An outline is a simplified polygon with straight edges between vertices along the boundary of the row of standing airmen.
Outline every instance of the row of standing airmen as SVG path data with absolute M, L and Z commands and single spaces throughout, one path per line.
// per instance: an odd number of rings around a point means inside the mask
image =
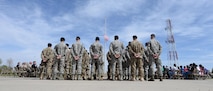
M 40 79 L 44 79 L 43 78 L 55 80 L 56 79 L 66 79 L 77 80 L 84 79 L 82 80 L 88 79 L 92 80 L 94 79 L 103 80 L 104 74 L 104 63 L 103 56 L 105 56 L 103 53 L 103 48 L 98 37 L 95 38 L 95 42 L 91 45 L 88 53 L 80 41 L 80 36 L 76 36 L 76 42 L 69 48 L 65 43 L 65 38 L 61 38 L 59 43 L 52 50 L 52 44 L 48 42 L 48 47 L 42 50 L 41 56 L 42 60 L 40 64 L 42 68 L 40 75 Z M 150 81 L 154 81 L 154 74 L 155 76 L 154 68 L 156 65 L 158 77 L 159 76 L 161 82 L 162 80 L 162 69 L 161 61 L 159 57 L 161 53 L 162 48 L 159 42 L 155 39 L 155 35 L 151 33 L 151 37 L 150 41 L 145 44 L 145 48 L 142 43 L 138 41 L 136 35 L 133 36 L 133 40 L 132 40 L 125 49 L 123 43 L 119 40 L 119 36 L 115 35 L 114 40 L 110 43 L 109 50 L 106 56 L 108 61 L 107 79 L 116 80 L 122 80 L 126 79 L 134 81 L 138 78 L 141 82 L 145 79 Z

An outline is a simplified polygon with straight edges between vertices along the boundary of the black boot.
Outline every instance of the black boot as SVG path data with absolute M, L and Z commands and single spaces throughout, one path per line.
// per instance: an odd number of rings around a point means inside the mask
M 136 80 L 134 75 L 132 75 L 130 81 L 135 81 Z
M 152 76 L 151 79 L 147 80 L 150 81 L 154 81 L 154 76 Z
M 75 75 L 73 74 L 72 73 L 71 80 L 75 80 Z
M 58 80 L 64 80 L 64 77 L 62 73 L 60 73 L 58 78 L 60 79 Z
M 107 80 L 110 80 L 110 76 L 109 77 L 108 75 Z
M 112 73 L 112 81 L 116 80 L 115 79 L 115 77 Z
M 163 77 L 161 75 L 160 80 L 161 81 L 163 81 Z
M 53 74 L 52 76 L 52 80 L 56 80 L 56 74 Z
M 81 80 L 81 75 L 78 75 L 77 78 L 77 80 Z

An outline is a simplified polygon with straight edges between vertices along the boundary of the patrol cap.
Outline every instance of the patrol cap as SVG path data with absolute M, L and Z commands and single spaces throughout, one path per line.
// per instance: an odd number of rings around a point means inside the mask
M 77 35 L 76 40 L 80 40 L 80 37 L 78 36 Z
M 99 37 L 96 37 L 95 40 L 100 40 Z
M 48 43 L 48 47 L 51 47 L 53 45 L 50 43 Z
M 155 37 L 155 34 L 152 34 L 150 35 Z
M 69 47 L 69 45 L 70 44 L 66 43 L 66 46 Z
M 117 39 L 119 39 L 118 35 L 115 35 L 114 37 L 115 41 Z
M 60 41 L 65 41 L 65 39 L 66 38 L 62 37 L 61 36 Z
M 145 46 L 149 46 L 147 45 L 150 44 L 150 42 L 146 42 L 145 45 Z
M 137 36 L 135 35 L 133 35 L 133 39 L 137 39 Z

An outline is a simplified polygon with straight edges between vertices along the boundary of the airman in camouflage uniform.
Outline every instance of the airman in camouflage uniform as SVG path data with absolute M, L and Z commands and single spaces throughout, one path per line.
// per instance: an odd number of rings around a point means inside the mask
M 129 77 L 130 71 L 130 64 L 131 60 L 130 62 L 130 56 L 128 51 L 128 47 L 126 47 L 125 51 L 124 49 L 124 53 L 123 57 L 124 61 L 122 63 L 123 68 L 124 80 L 128 80 L 130 76 Z
M 56 57 L 55 62 L 54 60 L 53 71 L 54 69 L 53 74 L 53 79 L 64 79 L 63 74 L 64 76 L 65 61 L 65 55 L 68 48 L 65 43 L 65 38 L 61 37 L 60 39 L 60 43 L 57 44 L 54 48 L 55 53 Z
M 108 68 L 107 73 L 107 79 L 110 80 L 111 78 L 112 73 L 111 64 L 112 63 L 111 60 L 112 62 L 111 55 L 110 51 L 108 51 L 107 54 L 107 59 L 108 63 L 107 70 Z
M 84 49 L 82 61 L 82 76 L 83 80 L 84 80 L 88 79 L 89 73 L 89 63 L 90 59 L 89 54 L 85 48 Z
M 162 73 L 162 64 L 160 59 L 160 55 L 162 50 L 162 48 L 160 44 L 155 38 L 155 34 L 151 34 L 150 47 L 150 67 L 151 79 L 148 81 L 154 81 L 154 73 L 155 75 L 154 68 L 154 64 L 156 64 L 156 66 L 158 73 L 157 71 L 158 75 L 159 77 L 160 75 L 160 81 L 164 80 L 162 78 L 163 74 Z
M 118 76 L 118 80 L 124 80 L 122 79 L 123 77 L 122 66 L 122 62 L 123 58 L 122 60 L 123 52 L 124 47 L 122 42 L 118 40 L 120 38 L 117 36 L 118 35 L 114 36 L 114 40 L 115 41 L 111 42 L 109 49 L 112 54 L 112 62 L 111 60 L 112 64 L 111 62 L 112 66 L 111 64 L 112 74 L 112 80 L 115 80 L 115 74 L 116 66 L 116 62 L 118 65 L 118 74 L 119 72 Z
M 103 71 L 101 67 L 103 63 L 103 58 L 102 60 L 103 52 L 103 48 L 99 41 L 100 40 L 99 37 L 96 37 L 95 41 L 90 47 L 90 52 L 92 61 L 91 66 L 91 79 L 98 77 L 99 81 L 100 80 L 104 79 L 102 77 L 103 73 L 102 75 L 103 72 L 101 71 Z M 96 74 L 97 72 L 97 76 Z
M 71 65 L 72 61 L 71 48 L 69 48 L 69 44 L 66 44 L 68 48 L 65 55 L 65 66 L 64 79 L 71 79 Z
M 132 61 L 131 59 L 131 77 L 132 75 L 131 80 L 134 81 L 135 79 L 137 70 L 136 72 L 137 67 L 138 69 L 139 74 L 138 75 L 140 76 L 139 80 L 143 81 L 144 79 L 144 75 L 143 62 L 142 60 L 144 52 L 144 48 L 142 44 L 143 43 L 141 43 L 137 40 L 137 36 L 134 35 L 133 38 L 133 40 L 130 45 L 129 49 Z
M 72 80 L 75 80 L 75 76 L 77 75 L 77 80 L 80 80 L 81 79 L 82 71 L 82 63 L 83 49 L 84 48 L 82 43 L 80 42 L 80 38 L 78 35 L 76 38 L 76 43 L 72 44 L 72 48 L 71 52 L 73 57 L 72 66 Z M 76 66 L 77 68 L 77 73 L 76 70 Z
M 150 50 L 150 44 L 151 43 L 147 42 L 145 44 L 144 54 L 145 52 L 144 58 L 143 56 L 144 65 L 145 79 L 146 80 L 148 80 L 149 74 L 149 64 Z
M 27 63 L 25 62 L 23 62 L 20 68 L 21 76 L 26 77 L 27 77 L 28 73 L 27 75 L 28 68 L 27 67 Z
M 43 50 L 42 51 L 41 55 L 42 61 L 40 65 L 41 67 L 40 79 L 43 79 L 44 77 L 45 71 L 46 73 L 47 78 L 45 79 L 51 79 L 52 71 L 53 60 L 55 56 L 54 54 L 54 50 L 50 47 L 52 47 L 52 44 L 50 43 L 48 43 L 48 47 Z

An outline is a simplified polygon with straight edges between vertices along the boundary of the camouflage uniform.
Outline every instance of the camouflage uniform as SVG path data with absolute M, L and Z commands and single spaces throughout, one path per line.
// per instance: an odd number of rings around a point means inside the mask
M 162 49 L 162 48 L 159 42 L 155 39 L 155 35 L 152 34 L 151 36 L 150 45 L 150 62 L 149 66 L 150 64 L 150 69 L 151 77 L 150 81 L 153 81 L 154 79 L 154 73 L 155 75 L 154 68 L 154 64 L 156 64 L 156 65 L 158 76 L 160 76 L 160 81 L 162 81 L 162 75 L 163 77 L 162 70 L 162 65 L 161 61 L 159 57 L 161 53 Z M 153 38 L 151 37 L 154 36 Z
M 21 76 L 26 77 L 27 77 L 28 73 L 27 75 L 27 69 L 28 71 L 26 62 L 23 62 L 20 68 Z
M 143 58 L 144 60 L 143 59 L 144 63 L 144 67 L 145 71 L 144 69 L 145 75 L 145 79 L 148 80 L 149 74 L 149 67 L 150 53 L 150 44 L 148 41 L 145 45 L 144 53 L 145 53 Z
M 41 71 L 40 75 L 40 79 L 44 79 L 43 78 L 46 71 L 47 79 L 50 79 L 52 74 L 52 70 L 53 60 L 55 55 L 54 54 L 54 50 L 50 47 L 48 47 L 43 50 L 42 51 L 41 56 L 42 60 L 40 65 L 41 67 L 40 73 Z
M 118 74 L 119 72 L 118 76 L 119 74 L 118 79 L 121 80 L 122 80 L 123 75 L 122 68 L 122 62 L 123 58 L 122 60 L 123 53 L 122 53 L 124 48 L 123 43 L 117 39 L 115 39 L 112 43 L 111 41 L 110 48 L 111 49 L 109 49 L 112 54 L 112 61 L 111 62 L 112 66 L 111 64 L 112 74 L 112 80 L 115 80 L 115 73 L 116 67 L 116 63 L 118 63 Z
M 104 69 L 105 65 L 104 67 L 105 63 L 104 65 L 104 60 L 103 56 L 102 56 L 100 64 L 100 71 L 101 79 L 99 80 L 103 80 L 104 74 Z
M 18 76 L 21 76 L 21 71 L 20 73 L 21 66 L 20 62 L 18 62 L 15 68 L 15 72 L 16 71 Z
M 71 65 L 72 61 L 71 48 L 69 49 L 67 49 L 65 57 L 65 73 L 64 78 L 67 79 L 71 79 Z
M 144 65 L 143 65 L 145 76 L 145 78 L 147 81 L 150 75 L 149 71 L 150 73 L 149 69 L 149 65 L 150 55 L 150 43 L 148 42 L 145 43 L 144 54 L 144 58 L 143 56 L 144 63 L 143 61 Z
M 90 52 L 92 61 L 91 66 L 91 80 L 93 76 L 95 80 L 96 76 L 99 76 L 98 77 L 98 79 L 100 80 L 103 78 L 101 77 L 103 74 L 102 70 L 103 71 L 101 67 L 103 63 L 102 54 L 103 56 L 103 48 L 101 44 L 100 45 L 99 41 L 97 41 L 93 43 L 90 47 Z M 97 72 L 97 75 L 96 74 Z
M 123 57 L 124 61 L 122 63 L 123 70 L 124 78 L 125 80 L 129 79 L 130 75 L 130 64 L 131 60 L 130 62 L 130 56 L 127 48 L 126 50 L 125 48 Z
M 53 79 L 64 79 L 63 74 L 64 76 L 65 61 L 65 57 L 66 51 L 68 48 L 64 42 L 61 42 L 54 47 L 55 53 L 55 54 L 57 57 L 54 62 L 53 69 Z
M 83 49 L 84 48 L 82 43 L 79 41 L 78 41 L 72 45 L 72 49 L 71 52 L 73 57 L 72 66 L 72 79 L 73 81 L 75 79 L 75 75 L 77 75 L 77 79 L 78 81 L 81 77 L 82 71 L 82 63 Z M 76 71 L 76 66 L 77 68 L 77 74 Z
M 107 70 L 108 68 L 107 73 L 107 79 L 110 80 L 111 78 L 112 71 L 111 66 L 112 61 L 111 63 L 112 59 L 111 58 L 111 54 L 108 50 L 107 55 L 107 59 L 108 63 Z
M 90 58 L 88 53 L 87 50 L 84 50 L 83 54 L 82 63 L 82 76 L 83 80 L 88 79 L 88 78 L 89 72 L 88 74 L 89 68 L 89 64 Z
M 144 48 L 142 44 L 138 41 L 137 40 L 133 40 L 130 45 L 129 49 L 131 57 L 131 76 L 132 76 L 131 80 L 134 81 L 136 76 L 136 71 L 137 73 L 136 69 L 138 68 L 139 76 L 140 76 L 139 80 L 143 81 L 144 79 L 144 75 L 143 62 L 142 60 L 144 52 Z

